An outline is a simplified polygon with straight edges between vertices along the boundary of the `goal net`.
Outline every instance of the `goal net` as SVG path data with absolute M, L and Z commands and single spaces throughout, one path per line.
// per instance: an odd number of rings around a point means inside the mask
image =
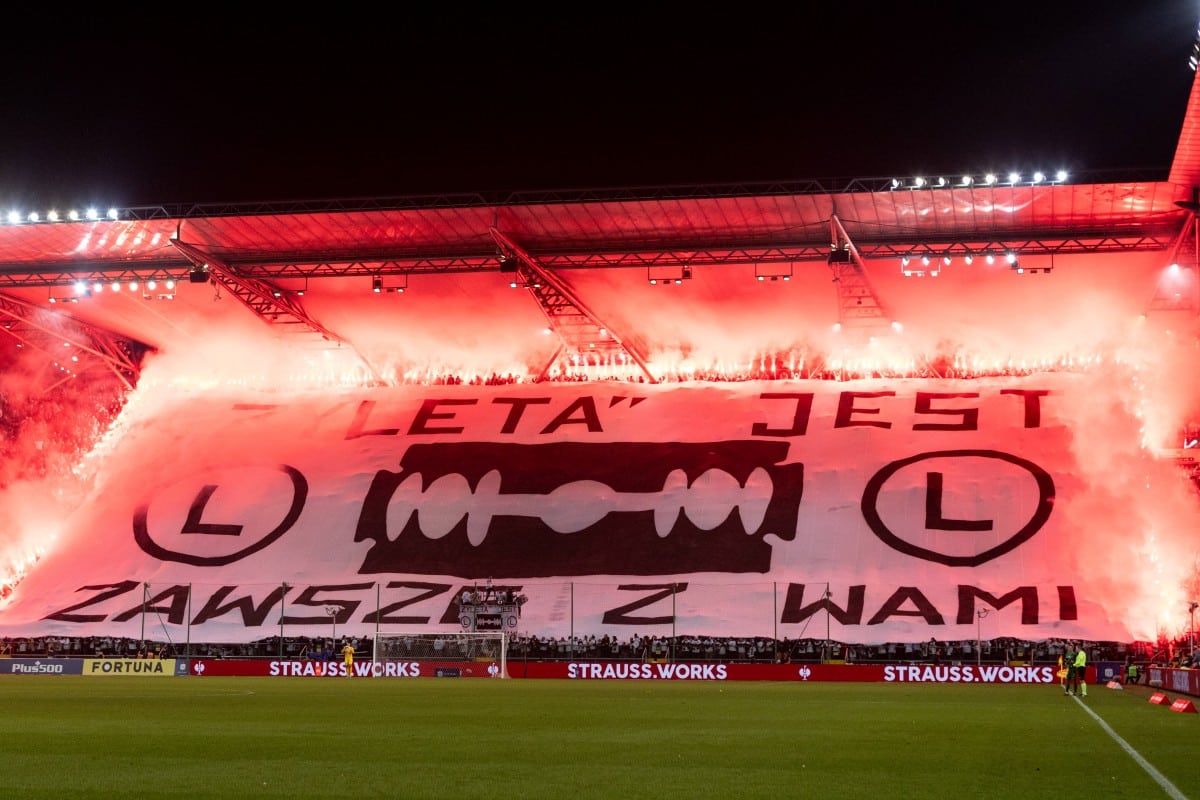
M 373 665 L 383 665 L 392 662 L 418 663 L 422 665 L 421 674 L 449 676 L 480 676 L 507 678 L 507 656 L 508 634 L 500 631 L 450 632 L 378 632 L 374 639 L 372 657 Z M 374 673 L 379 674 L 379 669 L 373 666 Z

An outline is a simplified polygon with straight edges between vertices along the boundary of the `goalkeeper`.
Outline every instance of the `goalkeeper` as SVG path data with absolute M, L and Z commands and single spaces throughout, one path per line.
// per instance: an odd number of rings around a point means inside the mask
M 352 677 L 353 671 L 353 662 L 355 650 L 352 644 L 347 640 L 341 650 L 344 661 L 345 673 L 347 677 Z
M 1064 695 L 1072 695 L 1075 693 L 1076 677 L 1076 655 L 1071 646 L 1067 646 L 1063 658 L 1066 665 L 1064 684 Z

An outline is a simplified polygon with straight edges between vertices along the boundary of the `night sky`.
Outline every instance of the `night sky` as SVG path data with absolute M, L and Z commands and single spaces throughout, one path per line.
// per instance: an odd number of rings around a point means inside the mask
M 405 5 L 381 15 L 352 7 L 309 16 L 296 5 L 223 16 L 206 11 L 174 20 L 159 8 L 77 13 L 6 11 L 13 35 L 0 59 L 0 208 L 33 208 L 315 199 L 551 189 L 575 189 L 1068 169 L 1074 174 L 1129 168 L 1168 169 L 1194 76 L 1187 63 L 1200 15 L 1198 0 L 1149 2 L 1067 2 L 846 2 L 829 11 L 805 2 L 786 10 L 758 3 L 735 15 L 685 4 L 510 6 L 415 12 Z

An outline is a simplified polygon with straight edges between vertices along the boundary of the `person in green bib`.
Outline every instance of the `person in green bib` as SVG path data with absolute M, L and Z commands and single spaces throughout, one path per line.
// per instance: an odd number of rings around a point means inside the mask
M 1065 673 L 1063 685 L 1064 690 L 1063 695 L 1069 695 L 1074 694 L 1076 679 L 1076 672 L 1075 663 L 1076 655 L 1071 645 L 1067 645 L 1064 652 L 1063 659 L 1065 666 Z

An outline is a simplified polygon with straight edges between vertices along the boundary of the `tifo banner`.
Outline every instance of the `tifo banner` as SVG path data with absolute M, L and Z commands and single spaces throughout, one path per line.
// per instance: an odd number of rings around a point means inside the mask
M 1150 564 L 1173 564 L 1168 530 L 1194 509 L 1170 466 L 1148 462 L 1138 445 L 1138 419 L 1107 402 L 1099 378 L 1052 374 L 1028 379 L 820 381 L 655 385 L 614 382 L 488 386 L 410 386 L 313 395 L 141 396 L 95 456 L 96 488 L 0 610 L 0 632 L 11 634 L 119 635 L 174 641 L 244 642 L 271 637 L 371 636 L 376 631 L 460 631 L 467 618 L 462 596 L 489 586 L 519 607 L 519 615 L 497 618 L 510 632 L 545 637 L 768 636 L 861 642 L 1068 637 L 1127 640 L 1153 632 Z

